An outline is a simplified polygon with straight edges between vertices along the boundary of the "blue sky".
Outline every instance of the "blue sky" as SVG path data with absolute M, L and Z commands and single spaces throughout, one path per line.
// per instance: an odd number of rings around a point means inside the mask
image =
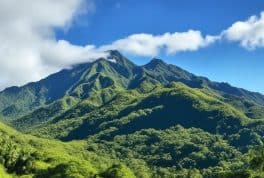
M 167 32 L 183 32 L 192 29 L 201 31 L 204 34 L 216 35 L 231 26 L 234 22 L 245 20 L 253 15 L 259 15 L 264 9 L 264 3 L 260 0 L 223 0 L 219 1 L 205 0 L 200 1 L 192 0 L 177 1 L 173 0 L 146 0 L 142 1 L 130 0 L 99 0 L 94 2 L 96 7 L 93 13 L 89 13 L 81 16 L 74 23 L 70 29 L 57 31 L 56 35 L 58 39 L 65 39 L 74 44 L 83 45 L 88 44 L 94 44 L 98 46 L 110 43 L 118 39 L 124 38 L 132 34 L 143 33 L 147 33 L 157 35 Z M 264 93 L 264 69 L 264 51 L 262 47 L 254 50 L 248 50 L 243 48 L 236 42 L 221 41 L 207 47 L 194 51 L 180 52 L 173 55 L 159 54 L 158 56 L 167 62 L 177 65 L 198 75 L 205 76 L 216 81 L 226 81 L 236 86 Z M 139 65 L 147 63 L 152 57 L 133 55 L 128 55 L 131 60 Z
M 0 90 L 13 85 L 20 86 L 33 81 L 37 81 L 51 74 L 75 64 L 94 61 L 100 57 L 107 57 L 105 51 L 111 49 L 118 49 L 135 63 L 141 65 L 147 63 L 154 57 L 158 57 L 168 62 L 179 66 L 195 74 L 208 77 L 212 80 L 227 82 L 236 86 L 264 93 L 263 71 L 264 61 L 264 0 L 180 0 L 65 0 L 61 1 L 45 0 L 32 1 L 26 0 L 9 0 L 0 2 Z

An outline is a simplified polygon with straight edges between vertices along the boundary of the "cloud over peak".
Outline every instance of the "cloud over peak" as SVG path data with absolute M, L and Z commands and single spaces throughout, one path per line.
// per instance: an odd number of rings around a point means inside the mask
M 159 54 L 163 50 L 168 54 L 174 54 L 178 52 L 187 51 L 194 51 L 207 46 L 214 42 L 217 38 L 211 36 L 207 36 L 203 37 L 200 31 L 190 30 L 186 32 L 165 33 L 161 35 L 156 35 L 142 33 L 140 34 L 134 34 L 122 39 L 113 42 L 112 44 L 103 46 L 99 49 L 103 50 L 116 49 L 129 53 L 137 55 L 146 56 L 154 56 Z

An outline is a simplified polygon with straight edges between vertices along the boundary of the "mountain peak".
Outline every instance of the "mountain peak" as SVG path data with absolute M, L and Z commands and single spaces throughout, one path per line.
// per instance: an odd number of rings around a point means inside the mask
M 161 59 L 157 58 L 153 58 L 150 62 L 150 63 L 159 64 L 167 64 Z
M 121 60 L 125 57 L 117 50 L 110 50 L 106 52 L 110 53 L 109 54 L 107 58 L 107 59 L 111 61 L 112 60 L 117 61 L 115 62 L 120 62 L 124 60 Z
M 110 61 L 114 61 L 119 64 L 126 67 L 135 67 L 136 65 L 128 59 L 121 54 L 118 50 L 110 50 L 106 52 L 110 53 L 109 54 L 107 58 Z
M 144 64 L 144 68 L 148 68 L 147 69 L 151 68 L 152 69 L 157 67 L 158 66 L 165 66 L 166 64 L 162 59 L 154 58 L 150 61 L 150 62 L 145 65 Z
M 113 56 L 120 57 L 123 55 L 117 50 L 109 50 L 107 51 L 109 54 L 109 56 Z

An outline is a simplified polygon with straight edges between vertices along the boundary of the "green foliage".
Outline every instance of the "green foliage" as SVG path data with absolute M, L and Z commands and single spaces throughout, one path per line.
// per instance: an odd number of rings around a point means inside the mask
M 41 139 L 19 133 L 8 127 L 0 123 L 0 165 L 2 165 L 0 171 L 1 175 L 8 177 L 9 173 L 20 177 L 26 176 L 40 178 L 44 177 L 73 178 L 85 178 L 99 176 L 107 171 L 115 165 L 114 161 L 106 156 L 100 157 L 95 154 L 90 152 L 85 149 L 85 142 L 79 142 L 63 143 L 58 141 Z M 120 168 L 118 175 L 133 175 L 130 169 L 125 166 Z
M 147 129 L 127 135 L 117 136 L 111 141 L 106 141 L 96 137 L 89 140 L 88 145 L 88 150 L 94 150 L 99 155 L 110 155 L 115 159 L 120 159 L 125 160 L 127 165 L 130 165 L 131 159 L 138 159 L 146 161 L 147 165 L 151 166 L 152 171 L 160 171 L 161 168 L 175 174 L 182 169 L 206 169 L 213 167 L 220 166 L 222 161 L 237 161 L 243 155 L 233 147 L 228 144 L 221 136 L 215 136 L 203 131 L 203 130 L 193 128 L 189 129 L 184 129 L 181 125 L 164 130 Z M 96 148 L 92 143 L 97 143 Z
M 54 167 L 48 168 L 48 170 L 46 171 L 44 171 L 38 175 L 36 176 L 41 177 L 46 177 L 63 178 L 80 178 L 93 177 L 96 175 L 96 171 L 91 165 L 87 165 L 87 163 L 86 162 L 76 161 L 70 161 L 70 162 L 59 164 Z
M 0 113 L 6 122 L 23 132 L 50 139 L 43 139 L 19 133 L 0 123 L 0 175 L 8 177 L 64 177 L 68 178 L 83 177 L 138 177 L 142 178 L 159 177 L 184 177 L 188 178 L 213 177 L 263 177 L 263 164 L 264 156 L 262 147 L 252 148 L 263 145 L 264 123 L 264 96 L 260 94 L 233 87 L 226 83 L 212 82 L 205 78 L 196 76 L 176 66 L 169 65 L 158 59 L 153 59 L 149 64 L 142 66 L 137 66 L 116 51 L 110 51 L 110 57 L 117 61 L 111 62 L 103 58 L 91 63 L 81 64 L 55 74 L 43 80 L 20 87 L 12 87 L 0 92 Z M 54 140 L 54 138 L 64 141 L 71 141 L 66 143 Z
M 3 178 L 11 178 L 11 175 L 8 174 L 5 169 L 1 164 L 0 166 L 0 177 Z
M 145 93 L 141 93 L 136 90 L 126 90 L 117 89 L 113 90 L 105 89 L 105 93 L 109 92 L 113 93 L 112 98 L 107 102 L 102 105 L 92 107 L 93 100 L 89 98 L 79 103 L 74 107 L 68 110 L 47 123 L 41 125 L 31 132 L 39 136 L 46 135 L 68 140 L 85 138 L 90 135 L 97 134 L 102 131 L 114 128 L 118 129 L 111 135 L 130 133 L 145 128 L 154 128 L 161 129 L 168 128 L 179 123 L 185 127 L 198 127 L 212 133 L 231 134 L 238 133 L 236 132 L 251 120 L 231 106 L 209 95 L 207 95 L 198 89 L 192 89 L 182 84 L 177 83 L 173 83 L 166 87 L 155 87 L 151 92 Z
M 66 97 L 62 99 L 54 102 L 51 104 L 47 106 L 37 109 L 31 113 L 18 119 L 11 121 L 12 125 L 17 126 L 15 127 L 20 129 L 19 130 L 29 129 L 32 126 L 36 126 L 44 123 L 50 120 L 56 116 L 63 113 L 64 112 L 76 103 L 76 101 L 74 98 L 70 97 Z
M 121 164 L 117 164 L 119 165 L 114 165 L 107 170 L 102 174 L 102 176 L 110 178 L 136 178 L 136 177 L 130 169 L 125 166 Z

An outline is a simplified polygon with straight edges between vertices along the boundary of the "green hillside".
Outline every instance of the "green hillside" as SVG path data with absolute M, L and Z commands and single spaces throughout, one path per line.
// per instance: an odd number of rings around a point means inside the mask
M 126 178 L 133 177 L 201 177 L 235 177 L 237 176 L 248 177 L 256 175 L 262 175 L 264 154 L 264 149 L 260 147 L 245 154 L 243 154 L 232 146 L 219 135 L 214 135 L 199 129 L 194 128 L 186 129 L 179 125 L 164 130 L 146 129 L 130 134 L 117 136 L 112 140 L 103 140 L 100 135 L 91 137 L 85 141 L 77 141 L 64 143 L 59 141 L 36 138 L 36 137 L 22 134 L 0 123 L 1 146 L 0 153 L 0 176 L 4 178 L 7 177 L 34 177 L 38 178 L 49 177 L 67 178 L 112 177 Z
M 32 177 L 158 177 L 247 177 L 262 176 L 264 168 L 263 160 L 264 124 L 264 96 L 260 94 L 233 87 L 226 83 L 213 82 L 206 78 L 194 75 L 176 66 L 164 63 L 161 59 L 154 59 L 149 63 L 143 66 L 135 65 L 117 51 L 110 51 L 109 60 L 102 58 L 94 62 L 77 65 L 54 74 L 38 82 L 28 84 L 21 87 L 12 87 L 0 92 L 0 114 L 3 122 L 10 126 L 0 124 L 0 166 L 0 175 L 15 177 L 27 176 Z M 9 128 L 13 127 L 19 131 Z
M 67 111 L 61 115 L 56 117 L 52 120 L 40 125 L 36 128 L 36 133 L 42 135 L 56 134 L 55 130 L 64 130 L 64 132 L 70 129 L 69 134 L 63 137 L 68 140 L 85 138 L 90 135 L 99 133 L 101 131 L 116 128 L 116 132 L 110 131 L 115 135 L 114 133 L 123 134 L 134 132 L 141 129 L 148 128 L 165 129 L 177 124 L 181 124 L 185 127 L 197 127 L 212 133 L 219 133 L 226 134 L 231 132 L 235 133 L 237 128 L 241 128 L 251 120 L 228 104 L 226 104 L 215 98 L 209 95 L 206 95 L 202 90 L 190 88 L 180 83 L 172 83 L 165 87 L 160 86 L 153 89 L 148 93 L 141 93 L 136 90 L 120 91 L 112 100 L 100 107 L 91 110 L 87 109 L 91 105 L 92 101 L 88 99 L 78 104 L 73 108 Z M 34 122 L 34 113 L 28 119 L 22 118 L 15 121 L 14 124 L 25 125 L 24 121 L 33 120 Z M 31 121 L 27 126 L 27 128 L 35 127 L 34 126 Z M 62 137 L 54 135 L 50 136 L 63 139 Z M 230 126 L 226 127 L 226 122 L 230 122 Z M 83 108 L 86 108 L 85 112 L 79 111 Z M 70 125 L 71 128 L 67 128 L 67 124 Z M 58 132 L 59 136 L 63 132 Z M 233 130 L 229 127 L 234 127 Z M 59 127 L 64 126 L 64 128 Z
M 125 175 L 129 175 L 130 177 L 134 177 L 133 172 L 123 164 L 107 157 L 98 157 L 94 152 L 87 151 L 85 142 L 73 142 L 65 143 L 58 141 L 37 138 L 29 135 L 24 135 L 0 123 L 0 133 L 1 137 L 0 140 L 1 145 L 0 152 L 0 161 L 1 167 L 0 172 L 0 176 L 13 177 L 64 177 L 71 178 L 75 177 L 82 178 L 99 176 L 97 177 L 107 177 L 116 175 L 108 170 L 116 168 L 116 173 L 125 176 L 120 177 L 126 177 Z

